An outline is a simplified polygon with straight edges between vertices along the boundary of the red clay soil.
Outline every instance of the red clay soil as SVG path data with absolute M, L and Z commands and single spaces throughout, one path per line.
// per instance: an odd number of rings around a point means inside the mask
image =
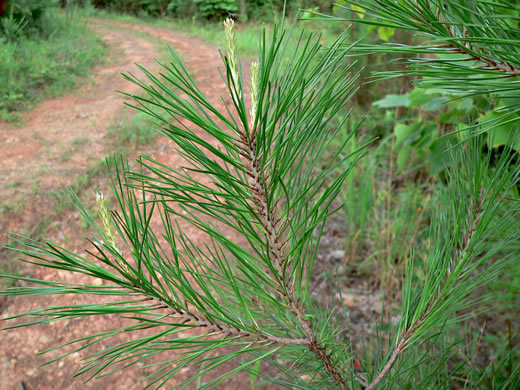
M 109 64 L 92 69 L 92 81 L 68 96 L 47 101 L 33 110 L 22 128 L 9 127 L 0 129 L 0 141 L 2 148 L 0 178 L 4 184 L 0 189 L 0 199 L 7 203 L 16 200 L 20 206 L 16 209 L 2 213 L 0 243 L 6 244 L 8 231 L 29 231 L 40 223 L 44 215 L 53 222 L 43 237 L 62 244 L 71 250 L 81 253 L 90 246 L 84 239 L 89 234 L 82 228 L 78 212 L 69 211 L 57 216 L 49 197 L 42 195 L 71 184 L 75 178 L 85 173 L 87 166 L 111 153 L 111 141 L 107 129 L 118 124 L 124 114 L 123 98 L 115 90 L 138 93 L 137 87 L 124 80 L 119 73 L 131 71 L 138 74 L 134 63 L 138 63 L 149 69 L 158 69 L 153 59 L 159 56 L 154 46 L 142 33 L 153 36 L 170 45 L 180 52 L 187 68 L 192 72 L 202 91 L 212 102 L 224 109 L 219 96 L 228 97 L 217 69 L 221 63 L 217 48 L 198 40 L 185 37 L 175 32 L 142 26 L 96 20 L 90 23 L 111 49 Z M 58 355 L 57 351 L 37 357 L 37 353 L 73 339 L 119 327 L 125 324 L 125 320 L 112 317 L 99 317 L 63 321 L 0 332 L 0 389 L 138 389 L 144 387 L 140 381 L 152 370 L 137 365 L 118 373 L 83 384 L 87 376 L 71 377 L 81 367 L 81 360 L 86 354 L 73 354 L 58 363 L 40 366 L 44 362 Z M 62 295 L 58 296 L 8 298 L 0 302 L 1 317 L 12 316 L 38 307 L 94 302 L 100 300 L 83 296 Z M 22 272 L 40 279 L 93 284 L 103 282 L 67 272 L 28 266 Z M 169 141 L 161 137 L 144 149 L 157 160 L 170 166 L 179 164 L 180 159 Z M 237 389 L 250 388 L 246 376 L 228 380 L 221 388 Z M 173 385 L 190 372 L 183 372 L 168 384 Z M 202 239 L 194 231 L 190 238 L 196 242 Z M 130 334 L 119 338 L 123 340 L 138 336 Z M 0 256 L 7 257 L 6 251 L 1 251 Z M 108 340 L 102 347 L 112 344 Z M 142 34 L 132 34 L 132 29 Z

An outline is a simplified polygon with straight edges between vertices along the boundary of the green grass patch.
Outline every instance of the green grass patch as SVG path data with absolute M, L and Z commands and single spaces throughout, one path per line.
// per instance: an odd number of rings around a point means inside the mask
M 138 112 L 132 115 L 127 112 L 123 117 L 119 125 L 115 125 L 108 128 L 108 134 L 114 141 L 113 149 L 121 152 L 125 152 L 127 147 L 129 146 L 135 149 L 139 146 L 149 144 L 154 141 L 158 134 L 154 129 L 155 126 L 146 114 Z
M 1 119 L 11 121 L 16 119 L 20 111 L 24 110 L 39 102 L 42 98 L 56 96 L 78 85 L 79 78 L 88 74 L 87 70 L 100 61 L 106 53 L 107 49 L 99 37 L 86 26 L 86 22 L 68 15 L 60 14 L 58 9 L 49 9 L 44 16 L 45 20 L 46 30 L 40 34 L 32 34 L 28 36 L 22 36 L 12 42 L 0 38 L 0 105 Z

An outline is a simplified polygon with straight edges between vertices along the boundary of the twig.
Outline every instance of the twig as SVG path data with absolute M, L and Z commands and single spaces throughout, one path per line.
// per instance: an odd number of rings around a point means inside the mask
M 393 351 L 389 359 L 378 374 L 365 390 L 372 390 L 383 378 L 388 372 L 399 355 L 405 348 L 408 341 L 431 313 L 432 308 L 434 308 L 441 298 L 441 294 L 446 286 L 446 279 L 439 288 L 437 293 L 433 299 L 426 308 L 423 313 L 411 329 L 405 331 L 401 337 L 399 342 Z M 482 191 L 478 200 L 471 209 L 472 212 L 469 217 L 470 225 L 466 233 L 462 239 L 463 247 L 457 253 L 457 257 L 453 263 L 455 264 L 466 255 L 469 245 L 480 222 L 480 214 L 482 203 Z M 448 271 L 447 276 L 451 273 L 451 267 Z
M 229 335 L 235 335 L 239 337 L 256 337 L 263 340 L 285 344 L 310 345 L 311 341 L 306 338 L 289 338 L 279 337 L 264 333 L 255 333 L 227 325 L 222 325 L 205 317 L 199 313 L 197 314 L 193 313 L 188 310 L 184 310 L 170 305 L 163 300 L 157 297 L 149 295 L 143 292 L 147 297 L 147 299 L 157 302 L 159 308 L 167 309 L 171 312 L 170 317 L 179 317 L 183 319 L 185 323 L 190 322 L 199 327 L 202 327 L 210 329 L 216 333 L 223 333 Z

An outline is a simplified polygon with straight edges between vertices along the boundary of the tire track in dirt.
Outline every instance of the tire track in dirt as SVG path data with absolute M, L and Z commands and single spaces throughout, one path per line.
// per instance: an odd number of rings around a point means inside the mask
M 79 175 L 83 173 L 90 162 L 99 160 L 109 153 L 106 129 L 118 121 L 123 111 L 122 97 L 113 90 L 139 93 L 138 88 L 124 80 L 119 73 L 135 69 L 135 61 L 148 69 L 158 69 L 152 59 L 158 56 L 153 44 L 148 39 L 129 34 L 127 30 L 148 34 L 172 46 L 182 54 L 186 66 L 210 101 L 223 111 L 225 103 L 221 101 L 220 96 L 229 99 L 217 69 L 221 61 L 216 47 L 194 39 L 186 38 L 175 32 L 144 26 L 112 22 L 118 29 L 109 28 L 106 21 L 95 21 L 92 25 L 101 35 L 110 47 L 119 51 L 117 62 L 96 68 L 94 82 L 65 97 L 45 102 L 32 112 L 26 126 L 21 129 L 9 128 L 0 132 L 0 141 L 10 149 L 2 158 L 0 176 L 6 184 L 16 179 L 21 182 L 14 188 L 0 189 L 0 199 L 9 199 L 17 194 L 29 202 L 20 213 L 13 215 L 2 229 L 2 241 L 6 232 L 34 222 L 48 205 L 42 200 L 32 198 L 31 188 L 34 180 L 39 180 L 39 191 L 51 191 L 69 184 Z M 100 317 L 69 320 L 0 332 L 0 388 L 9 389 L 24 385 L 26 389 L 136 389 L 142 387 L 140 381 L 152 370 L 135 366 L 107 377 L 84 384 L 85 376 L 73 379 L 72 375 L 80 368 L 82 355 L 76 353 L 57 363 L 39 367 L 44 362 L 58 355 L 54 353 L 35 357 L 35 353 L 79 337 L 119 327 L 127 323 L 119 318 Z M 100 300 L 91 297 L 67 295 L 46 297 L 17 297 L 4 304 L 2 317 L 45 306 L 86 303 Z M 68 249 L 81 253 L 88 246 L 84 239 L 87 234 L 82 228 L 77 212 L 70 212 L 60 217 L 56 230 L 45 237 L 61 243 L 66 238 Z M 153 158 L 166 165 L 173 166 L 181 162 L 171 142 L 161 137 L 148 149 Z M 83 276 L 72 275 L 67 272 L 33 267 L 30 272 L 36 278 L 47 280 L 59 280 L 71 283 L 103 283 Z M 249 388 L 247 379 L 239 385 L 241 378 L 232 378 L 221 388 Z M 59 161 L 60 154 L 70 148 L 75 152 L 67 162 Z M 202 239 L 194 234 L 190 237 L 196 242 Z M 101 345 L 107 347 L 113 343 L 108 342 Z M 179 376 L 185 376 L 190 374 L 186 371 Z M 137 336 L 131 333 L 126 339 Z

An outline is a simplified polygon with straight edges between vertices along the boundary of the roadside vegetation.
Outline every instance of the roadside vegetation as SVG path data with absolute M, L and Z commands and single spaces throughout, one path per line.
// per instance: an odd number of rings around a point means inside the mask
M 327 185 L 338 185 L 334 200 L 329 204 L 325 188 L 315 196 L 330 208 L 340 207 L 332 235 L 339 243 L 339 258 L 314 283 L 329 280 L 332 305 L 344 306 L 332 312 L 321 311 L 307 294 L 303 260 L 293 260 L 290 276 L 306 286 L 297 298 L 307 315 L 290 306 L 294 297 L 276 296 L 287 304 L 276 305 L 275 291 L 289 289 L 282 283 L 268 298 L 254 279 L 267 274 L 271 254 L 259 253 L 254 268 L 245 269 L 248 262 L 228 264 L 221 253 L 247 256 L 190 213 L 205 213 L 243 228 L 244 236 L 272 248 L 273 242 L 265 242 L 256 225 L 244 229 L 243 209 L 231 202 L 219 203 L 216 192 L 167 168 L 141 162 L 143 170 L 152 169 L 162 180 L 128 168 L 123 162 L 113 162 L 114 195 L 121 208 L 99 226 L 91 208 L 81 211 L 86 224 L 100 237 L 95 246 L 110 272 L 90 267 L 71 254 L 30 243 L 26 255 L 42 254 L 51 264 L 104 278 L 144 296 L 192 327 L 206 327 L 223 338 L 194 342 L 177 369 L 194 364 L 202 375 L 228 358 L 241 357 L 244 350 L 255 358 L 239 361 L 250 374 L 252 386 L 273 382 L 289 388 L 416 388 L 516 388 L 520 386 L 519 319 L 520 253 L 519 183 L 520 169 L 520 113 L 517 84 L 520 66 L 517 38 L 520 10 L 504 0 L 502 8 L 476 1 L 430 1 L 447 25 L 469 24 L 475 29 L 462 33 L 453 28 L 442 30 L 434 12 L 426 16 L 405 0 L 408 20 L 396 10 L 391 15 L 375 0 L 358 3 L 338 0 L 334 6 L 324 1 L 289 1 L 288 19 L 301 7 L 295 26 L 323 34 L 317 40 L 329 48 L 343 31 L 342 48 L 360 40 L 360 45 L 342 52 L 341 70 L 351 66 L 360 76 L 347 86 L 357 93 L 343 98 L 345 102 L 320 130 L 331 136 L 318 159 L 291 160 L 279 145 L 286 166 L 304 167 L 328 178 Z M 231 96 L 248 88 L 233 76 L 232 53 L 221 22 L 231 12 L 238 14 L 236 50 L 248 61 L 268 54 L 268 46 L 259 50 L 258 38 L 263 26 L 274 37 L 272 20 L 284 18 L 278 1 L 152 1 L 96 0 L 84 3 L 78 14 L 174 29 L 217 45 L 225 53 Z M 161 94 L 142 83 L 143 94 L 134 97 L 141 111 L 123 127 L 109 130 L 136 149 L 156 136 L 147 130 L 147 116 L 163 124 L 165 134 L 175 141 L 186 136 L 180 147 L 193 163 L 224 188 L 234 188 L 237 179 L 223 179 L 231 170 L 217 172 L 194 145 L 200 140 L 167 122 L 168 110 L 183 114 L 196 125 L 215 133 L 205 120 L 166 98 L 171 90 L 160 81 L 150 79 Z M 346 296 L 352 295 L 351 285 L 360 285 L 383 296 L 385 301 L 362 348 L 337 347 L 337 339 L 350 337 Z M 164 258 L 157 260 L 152 254 L 165 253 L 148 230 L 149 212 L 136 206 L 136 194 L 122 185 L 163 198 L 163 220 L 169 241 L 181 245 L 184 258 L 177 265 L 198 281 L 198 290 L 175 280 L 182 279 Z M 175 214 L 207 233 L 215 247 L 198 250 L 165 216 L 172 211 L 164 200 L 181 202 L 186 212 Z M 300 340 L 313 337 L 304 326 L 311 322 L 328 347 L 323 349 L 350 380 L 339 379 L 316 344 L 311 354 L 299 345 L 286 345 L 279 352 L 273 340 L 288 337 L 281 328 Z M 168 346 L 152 339 L 150 351 L 129 343 L 89 360 L 90 368 L 143 356 Z M 475 3 L 502 16 L 490 21 L 482 14 L 469 16 L 455 12 L 462 3 Z M 293 193 L 296 211 L 281 209 L 281 221 L 296 213 L 306 227 L 307 205 Z M 170 69 L 178 86 L 184 87 L 193 101 L 201 102 L 182 77 L 182 66 L 175 60 Z M 288 64 L 299 40 L 293 36 L 286 43 L 285 50 L 268 60 Z M 150 307 L 139 303 L 132 307 L 87 309 L 138 316 Z M 203 360 L 203 352 L 219 350 L 222 339 L 242 349 L 240 353 L 225 353 Z M 151 380 L 157 385 L 177 372 L 168 359 Z M 112 235 L 119 234 L 138 258 L 123 258 Z M 285 184 L 270 183 L 282 206 L 293 189 Z M 196 255 L 207 256 L 222 268 L 216 270 L 190 263 Z M 485 23 L 498 23 L 506 36 L 486 37 Z M 239 96 L 234 105 L 246 129 L 251 124 Z M 232 302 L 227 310 L 206 304 L 216 295 Z M 155 287 L 158 273 L 166 273 L 175 286 Z M 151 327 L 156 327 L 163 312 L 139 317 Z M 269 97 L 268 78 L 279 76 L 266 70 L 259 89 Z M 191 204 L 190 191 L 208 201 L 207 209 Z M 474 33 L 474 44 L 484 46 L 477 57 L 464 39 Z M 276 378 L 258 362 L 263 358 L 282 373 Z M 489 42 L 494 38 L 511 45 L 507 54 Z M 258 336 L 256 343 L 241 342 L 241 331 Z M 278 320 L 262 315 L 262 304 L 278 314 Z M 267 102 L 263 118 L 271 121 L 273 108 Z M 306 256 L 295 235 L 293 252 Z M 509 69 L 498 67 L 490 53 L 500 57 Z M 440 30 L 411 22 L 427 19 Z M 297 187 L 305 194 L 312 191 L 295 179 Z M 181 296 L 168 301 L 167 288 Z M 318 220 L 312 220 L 314 231 L 321 235 Z M 266 301 L 260 303 L 251 297 L 251 290 Z M 238 160 L 229 163 L 238 170 L 243 168 Z M 257 328 L 255 321 L 266 327 L 265 335 Z M 163 191 L 165 184 L 182 191 Z M 261 223 L 261 211 L 250 210 Z M 222 151 L 230 147 L 222 135 Z M 240 198 L 236 193 L 225 193 L 229 199 Z M 43 286 L 65 292 L 67 287 Z M 145 108 L 152 101 L 161 108 Z M 33 293 L 29 288 L 11 293 Z M 343 182 L 336 179 L 349 170 Z M 420 1 L 423 8 L 430 7 L 428 1 Z M 314 240 L 305 250 L 313 251 Z M 179 333 L 184 324 L 172 329 Z M 89 293 L 87 285 L 78 290 Z M 60 308 L 51 314 L 61 316 Z
M 72 12 L 59 10 L 56 2 L 50 1 L 15 0 L 6 2 L 6 8 L 0 18 L 0 120 L 9 121 L 19 119 L 21 113 L 46 97 L 57 96 L 79 85 L 79 81 L 87 77 L 92 66 L 101 61 L 106 52 L 106 48 L 102 42 L 86 25 L 86 21 L 75 17 Z

